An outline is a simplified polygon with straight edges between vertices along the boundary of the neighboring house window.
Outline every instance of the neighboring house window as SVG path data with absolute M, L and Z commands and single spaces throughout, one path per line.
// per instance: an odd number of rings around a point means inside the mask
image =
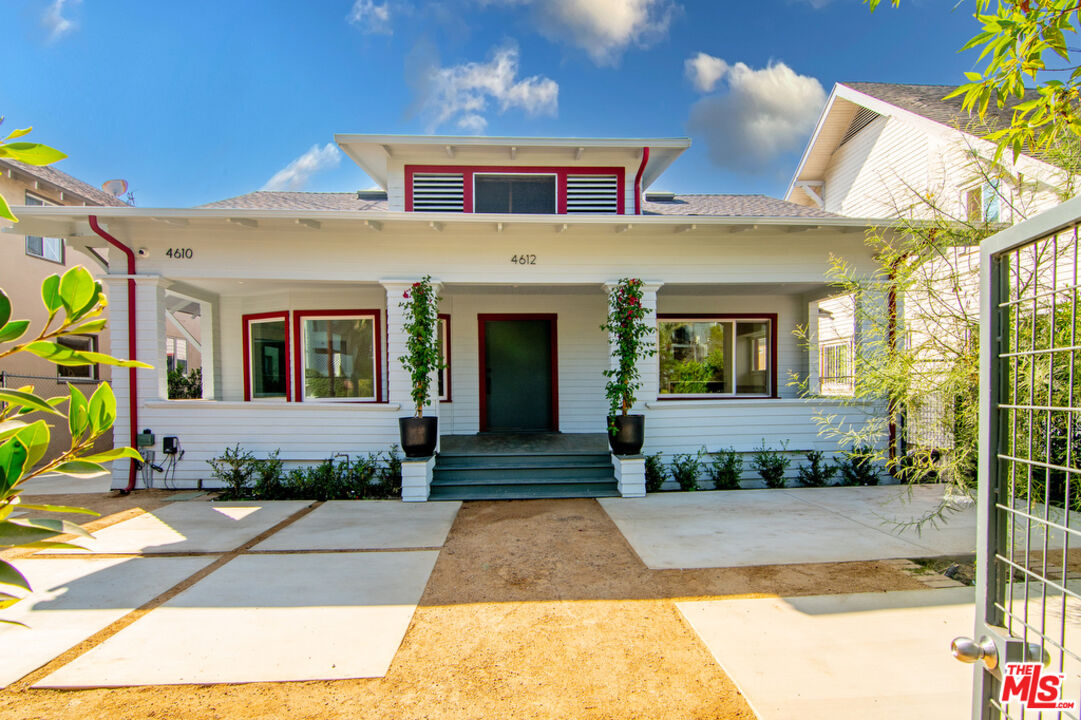
M 180 338 L 166 337 L 167 368 L 169 372 L 177 371 L 186 374 L 188 365 L 187 358 L 187 340 Z
M 474 211 L 478 213 L 553 214 L 557 213 L 556 188 L 556 176 L 535 174 L 522 175 L 502 174 L 475 174 L 474 179 Z
M 61 264 L 65 263 L 65 248 L 63 239 L 37 236 L 26 236 L 26 254 Z M 42 199 L 27 192 L 24 203 L 29 206 L 51 206 L 56 204 Z
M 843 395 L 852 394 L 854 387 L 854 378 L 852 368 L 852 345 L 848 342 L 840 342 L 820 346 L 820 361 L 819 370 L 821 394 L 826 395 Z
M 73 366 L 57 366 L 57 378 L 64 380 L 83 380 L 94 381 L 98 379 L 98 365 Z M 85 352 L 96 352 L 98 347 L 97 342 L 97 337 L 92 335 L 71 335 L 59 337 L 55 340 L 58 344 L 76 351 Z
M 245 348 L 245 371 L 247 378 L 246 399 L 290 399 L 289 376 L 289 341 L 288 312 L 244 316 Z
M 294 313 L 299 331 L 297 355 L 301 381 L 298 386 L 298 400 L 338 401 L 377 400 L 377 314 L 364 314 L 341 311 Z
M 774 389 L 773 369 L 774 319 L 762 317 L 694 317 L 662 316 L 658 323 L 660 379 L 659 395 L 666 396 L 706 397 L 723 396 L 768 396 Z
M 447 402 L 451 401 L 450 384 L 450 341 L 449 337 L 450 323 L 450 315 L 440 314 L 438 318 L 438 334 L 437 339 L 439 351 L 443 362 L 443 367 L 438 376 L 438 396 L 441 401 Z
M 1002 200 L 999 190 L 1000 180 L 992 179 L 979 186 L 967 190 L 965 194 L 965 205 L 967 219 L 972 222 L 1000 222 L 1002 214 Z

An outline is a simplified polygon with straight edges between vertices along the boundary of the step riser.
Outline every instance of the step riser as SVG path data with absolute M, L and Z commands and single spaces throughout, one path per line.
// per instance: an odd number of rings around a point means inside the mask
M 570 486 L 553 485 L 535 486 L 508 486 L 432 487 L 429 500 L 495 500 L 615 497 L 619 495 L 614 483 L 599 483 L 591 486 L 574 485 Z
M 473 468 L 467 469 L 450 469 L 436 468 L 434 472 L 434 481 L 468 485 L 469 482 L 490 483 L 494 481 L 511 482 L 534 479 L 547 481 L 556 480 L 614 480 L 613 468 L 609 466 L 598 468 L 526 468 L 492 469 Z
M 531 455 L 447 455 L 442 453 L 437 455 L 436 463 L 439 468 L 511 467 L 561 467 L 585 465 L 611 465 L 611 456 L 607 454 L 571 454 L 561 455 L 553 454 Z

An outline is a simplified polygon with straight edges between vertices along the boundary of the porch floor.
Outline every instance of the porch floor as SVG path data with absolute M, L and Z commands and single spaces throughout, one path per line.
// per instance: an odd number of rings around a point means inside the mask
M 469 435 L 445 435 L 441 437 L 441 454 L 452 455 L 463 455 L 486 454 L 491 455 L 528 454 L 567 454 L 604 453 L 608 452 L 608 442 L 605 433 L 564 433 L 548 432 L 546 433 L 481 433 Z

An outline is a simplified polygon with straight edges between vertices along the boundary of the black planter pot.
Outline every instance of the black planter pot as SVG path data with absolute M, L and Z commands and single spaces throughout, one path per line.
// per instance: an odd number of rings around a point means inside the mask
M 617 455 L 636 455 L 640 453 L 644 443 L 644 415 L 618 415 L 616 416 L 608 416 L 609 427 L 615 426 L 615 434 L 609 428 L 608 437 L 612 451 Z
M 417 458 L 430 457 L 434 452 L 438 438 L 438 417 L 404 417 L 399 419 L 401 446 L 406 458 Z

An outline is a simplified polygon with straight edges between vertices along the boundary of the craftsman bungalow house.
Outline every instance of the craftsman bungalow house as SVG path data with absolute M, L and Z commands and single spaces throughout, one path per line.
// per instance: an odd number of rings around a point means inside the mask
M 448 367 L 439 378 L 440 401 L 427 411 L 438 415 L 443 453 L 407 479 L 406 498 L 471 496 L 460 487 L 440 487 L 440 461 L 471 446 L 474 456 L 498 451 L 508 469 L 536 462 L 537 438 L 558 438 L 568 463 L 594 459 L 582 486 L 551 485 L 550 494 L 642 494 L 641 463 L 603 460 L 606 406 L 603 371 L 610 366 L 608 335 L 599 329 L 606 315 L 607 288 L 624 276 L 644 279 L 646 304 L 655 314 L 661 351 L 640 363 L 644 383 L 636 410 L 646 415 L 646 452 L 672 453 L 728 447 L 747 452 L 761 443 L 793 450 L 837 450 L 832 441 L 819 437 L 811 416 L 822 407 L 852 413 L 831 398 L 801 399 L 790 375 L 815 375 L 818 355 L 803 348 L 792 331 L 818 315 L 817 303 L 830 294 L 824 273 L 830 252 L 871 267 L 864 237 L 868 222 L 760 195 L 672 195 L 648 190 L 690 144 L 685 138 L 614 139 L 337 135 L 338 145 L 382 190 L 341 193 L 256 192 L 194 208 L 23 208 L 24 226 L 107 256 L 113 354 L 152 363 L 157 370 L 113 374 L 121 411 L 115 429 L 118 444 L 134 442 L 134 432 L 151 429 L 160 454 L 164 437 L 176 437 L 184 453 L 174 475 L 179 488 L 213 484 L 207 461 L 236 443 L 261 455 L 277 450 L 290 463 L 312 463 L 332 456 L 385 450 L 398 441 L 397 418 L 411 414 L 408 381 L 398 361 L 404 349 L 401 297 L 412 281 L 429 274 L 439 286 L 442 346 Z M 167 400 L 165 367 L 167 310 L 186 303 L 200 316 L 203 400 Z M 131 476 L 127 466 L 115 469 L 114 487 L 125 487 Z

